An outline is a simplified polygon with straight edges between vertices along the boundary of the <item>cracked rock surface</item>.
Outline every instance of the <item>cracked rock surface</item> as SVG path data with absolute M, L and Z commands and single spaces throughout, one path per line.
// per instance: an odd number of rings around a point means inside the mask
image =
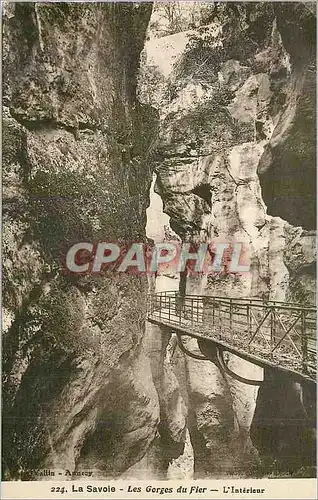
M 175 346 L 171 331 L 145 324 L 148 283 L 144 276 L 104 272 L 100 275 L 73 276 L 63 271 L 65 251 L 79 241 L 146 241 L 146 216 L 153 169 L 156 173 L 156 190 L 163 202 L 162 227 L 151 228 L 158 239 L 168 231 L 183 240 L 243 243 L 251 264 L 250 273 L 187 277 L 186 293 L 254 297 L 313 304 L 315 300 L 314 180 L 315 158 L 315 10 L 310 3 L 185 3 L 174 10 L 160 3 L 153 8 L 147 3 L 20 3 L 7 3 L 3 8 L 3 228 L 4 324 L 3 357 L 3 450 L 5 479 L 39 479 L 34 469 L 94 470 L 94 477 L 166 478 L 170 462 L 180 459 L 191 438 L 195 477 L 223 477 L 227 475 L 268 475 L 271 471 L 292 473 L 314 465 L 314 397 L 296 384 L 289 384 L 230 354 L 229 367 L 242 375 L 265 381 L 260 391 L 227 377 L 214 364 L 185 357 Z M 291 421 L 302 418 L 294 443 Z M 274 428 L 266 424 L 276 414 L 282 424 Z M 165 278 L 150 285 L 157 290 L 165 287 Z M 197 350 L 195 340 L 188 340 L 187 348 Z M 287 397 L 284 412 L 279 405 L 283 395 Z M 173 288 L 178 287 L 178 277 L 173 277 Z
M 164 32 L 158 28 L 160 16 L 164 16 L 159 6 L 153 15 L 146 45 L 143 52 L 139 90 L 140 99 L 157 107 L 160 115 L 160 130 L 154 161 L 157 177 L 156 190 L 162 198 L 165 213 L 169 215 L 171 227 L 185 241 L 199 242 L 242 243 L 247 251 L 245 256 L 251 264 L 249 273 L 218 273 L 209 276 L 187 277 L 186 293 L 238 297 L 254 297 L 311 304 L 315 303 L 315 248 L 313 226 L 314 215 L 315 131 L 315 57 L 315 15 L 309 4 L 262 3 L 183 7 L 176 29 L 167 21 Z M 222 375 L 216 367 L 185 357 L 186 387 L 189 400 L 189 428 L 194 450 L 196 476 L 225 474 L 229 472 L 253 474 L 253 467 L 258 467 L 256 450 L 250 438 L 250 428 L 257 403 L 265 413 L 264 392 L 257 397 L 257 389 Z M 230 355 L 229 362 L 235 371 L 255 379 L 263 378 L 262 369 Z M 273 459 L 282 460 L 283 468 L 288 466 L 281 450 L 285 436 L 279 438 L 271 451 Z M 292 451 L 298 456 L 291 468 L 293 472 L 303 463 L 295 446 Z M 306 440 L 306 431 L 300 431 L 301 439 Z M 311 428 L 312 422 L 309 418 L 306 425 Z M 234 452 L 233 443 L 240 443 Z M 289 386 L 288 390 L 291 394 L 295 389 Z
M 151 177 L 146 158 L 152 131 L 147 122 L 155 123 L 150 109 L 138 103 L 135 96 L 136 72 L 151 9 L 149 5 L 47 3 L 18 3 L 5 6 L 3 22 L 4 32 L 4 139 L 3 143 L 4 213 L 4 303 L 5 310 L 4 359 L 3 444 L 5 479 L 39 479 L 31 471 L 40 468 L 95 469 L 103 476 L 119 475 L 142 457 L 155 437 L 159 418 L 158 396 L 153 383 L 149 362 L 141 345 L 145 324 L 147 281 L 141 276 L 70 276 L 61 271 L 61 258 L 72 244 L 79 241 L 144 240 L 147 200 Z

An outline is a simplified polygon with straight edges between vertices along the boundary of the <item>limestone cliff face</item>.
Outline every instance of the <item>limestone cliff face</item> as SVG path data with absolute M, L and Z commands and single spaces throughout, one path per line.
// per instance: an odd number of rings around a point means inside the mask
M 153 167 L 157 174 L 156 188 L 164 203 L 163 227 L 151 228 L 159 239 L 168 224 L 183 240 L 245 243 L 252 271 L 244 274 L 227 274 L 187 279 L 186 292 L 314 302 L 315 245 L 313 232 L 312 195 L 314 108 L 314 10 L 311 5 L 259 3 L 243 4 L 158 3 L 153 10 L 149 4 L 93 3 L 22 3 L 4 6 L 4 95 L 3 152 L 4 248 L 4 353 L 3 450 L 5 479 L 39 479 L 31 470 L 44 468 L 94 471 L 95 477 L 166 478 L 169 463 L 183 453 L 190 432 L 196 477 L 254 473 L 260 455 L 279 459 L 286 470 L 290 453 L 296 456 L 292 471 L 313 462 L 312 447 L 305 451 L 307 461 L 298 453 L 309 426 L 299 427 L 295 449 L 286 446 L 292 432 L 285 419 L 313 415 L 312 397 L 280 381 L 277 394 L 288 393 L 288 413 L 281 416 L 285 429 L 266 429 L 267 417 L 276 413 L 280 398 L 267 405 L 276 382 L 265 375 L 261 392 L 226 377 L 211 363 L 186 358 L 175 348 L 171 332 L 145 324 L 147 283 L 146 277 L 105 272 L 98 276 L 73 276 L 62 272 L 61 263 L 69 246 L 80 241 L 146 241 L 146 212 Z M 260 379 L 263 371 L 233 356 L 229 358 L 230 367 L 244 376 Z M 166 276 L 153 285 L 157 290 L 167 288 Z M 168 288 L 176 288 L 179 278 L 173 277 Z M 148 40 L 139 64 L 149 22 Z M 266 436 L 271 438 L 272 448 L 266 447 Z M 197 348 L 195 341 L 188 341 L 192 351 Z M 297 405 L 290 409 L 297 393 Z
M 137 102 L 135 95 L 137 67 L 151 10 L 149 5 L 94 3 L 18 3 L 6 5 L 3 19 L 4 35 L 4 230 L 4 281 L 5 333 L 3 345 L 4 365 L 3 451 L 5 478 L 37 479 L 30 470 L 47 467 L 72 470 L 84 466 L 107 476 L 118 475 L 141 458 L 155 437 L 159 418 L 159 404 L 149 365 L 141 343 L 145 325 L 146 280 L 139 276 L 104 276 L 74 277 L 61 272 L 61 258 L 72 244 L 79 241 L 144 240 L 149 189 L 151 177 L 147 161 L 147 151 L 156 127 L 152 111 Z
M 268 209 L 268 213 L 279 216 L 296 226 L 301 226 L 307 229 L 315 229 L 315 205 L 316 201 L 315 190 L 315 179 L 316 151 L 314 137 L 316 118 L 315 112 L 316 106 L 316 78 L 315 74 L 316 52 L 316 40 L 315 6 L 309 3 L 304 6 L 296 3 L 290 5 L 282 3 L 274 6 L 277 22 L 277 27 L 280 33 L 290 61 L 290 75 L 278 71 L 273 75 L 277 90 L 276 103 L 280 101 L 281 113 L 275 125 L 271 139 L 265 148 L 258 170 L 263 192 L 263 197 Z
M 315 299 L 315 247 L 312 221 L 314 217 L 312 176 L 315 168 L 314 101 L 315 13 L 310 4 L 274 4 L 264 2 L 249 4 L 224 4 L 205 6 L 184 6 L 167 18 L 163 7 L 157 6 L 150 25 L 149 38 L 143 53 L 139 94 L 142 101 L 156 106 L 160 114 L 160 132 L 154 161 L 157 174 L 156 189 L 163 199 L 164 211 L 171 216 L 171 226 L 184 240 L 235 243 L 244 243 L 251 266 L 250 272 L 187 279 L 186 291 L 190 293 L 253 297 L 313 303 Z M 215 366 L 186 358 L 185 362 L 187 377 L 187 389 L 190 402 L 189 426 L 194 452 L 197 475 L 252 471 L 256 453 L 249 434 L 257 399 L 257 390 L 223 376 Z M 263 377 L 262 370 L 232 356 L 229 361 L 237 371 L 256 379 Z M 164 32 L 157 27 L 163 17 L 166 21 Z M 234 453 L 235 442 L 240 444 Z

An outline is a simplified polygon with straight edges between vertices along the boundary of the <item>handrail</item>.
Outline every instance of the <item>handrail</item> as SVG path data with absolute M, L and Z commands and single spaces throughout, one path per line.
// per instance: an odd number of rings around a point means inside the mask
M 265 363 L 274 364 L 278 368 L 301 374 L 305 378 L 312 378 L 315 371 L 316 349 L 315 329 L 316 325 L 316 308 L 293 304 L 280 301 L 266 301 L 261 299 L 224 297 L 205 295 L 182 295 L 176 291 L 162 291 L 148 295 L 148 320 L 171 325 L 171 328 L 186 332 L 187 335 L 197 336 L 214 342 L 218 345 L 225 343 L 230 351 L 234 349 L 237 355 L 254 358 L 258 356 Z M 186 353 L 186 348 L 179 346 Z
M 167 291 L 164 291 L 149 293 L 149 296 L 158 296 L 173 295 L 179 298 L 184 299 L 203 299 L 220 300 L 226 302 L 233 301 L 231 302 L 253 303 L 260 303 L 260 306 L 272 305 L 276 305 L 281 308 L 287 309 L 298 310 L 303 310 L 307 311 L 316 312 L 317 308 L 314 306 L 305 306 L 299 303 L 291 302 L 278 301 L 263 299 L 255 297 L 244 298 L 232 297 L 217 296 L 213 295 L 207 295 L 187 294 L 183 295 L 176 291 L 171 290 Z

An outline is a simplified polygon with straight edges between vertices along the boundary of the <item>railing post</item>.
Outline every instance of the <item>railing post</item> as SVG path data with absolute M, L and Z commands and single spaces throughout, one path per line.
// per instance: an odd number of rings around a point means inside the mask
M 276 340 L 276 333 L 275 314 L 275 306 L 271 307 L 271 327 L 270 338 L 271 352 L 273 348 L 274 348 Z
M 154 295 L 149 295 L 148 298 L 148 308 L 149 314 L 151 317 L 154 311 L 153 296 Z
M 193 326 L 194 321 L 192 320 L 194 319 L 193 316 L 194 314 L 193 299 L 191 299 L 191 325 Z
M 170 324 L 171 321 L 171 298 L 172 297 L 168 296 L 168 320 Z
M 213 298 L 212 303 L 212 323 L 214 327 L 215 324 L 215 302 Z
M 162 313 L 162 296 L 160 293 L 159 300 L 159 317 L 161 321 Z
M 307 367 L 308 359 L 308 341 L 306 329 L 306 311 L 302 310 L 301 327 L 301 339 L 302 359 L 302 367 L 304 372 L 308 372 L 308 365 Z
M 250 304 L 247 304 L 247 331 L 249 336 L 251 333 L 251 313 L 250 308 L 251 308 Z

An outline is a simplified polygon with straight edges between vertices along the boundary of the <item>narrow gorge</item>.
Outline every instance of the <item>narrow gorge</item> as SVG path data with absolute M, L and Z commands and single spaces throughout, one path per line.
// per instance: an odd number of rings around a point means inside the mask
M 227 375 L 212 362 L 193 359 L 182 353 L 171 330 L 147 322 L 147 293 L 165 290 L 197 295 L 250 298 L 315 305 L 316 275 L 315 219 L 316 135 L 316 4 L 291 2 L 55 3 L 6 3 L 3 14 L 3 472 L 5 480 L 43 480 L 36 470 L 91 470 L 94 478 L 183 479 L 238 477 L 315 477 L 316 415 L 315 391 L 276 372 L 264 369 L 229 353 L 227 366 L 245 377 L 264 380 L 259 387 L 245 384 Z M 66 271 L 62 263 L 68 249 L 78 242 L 140 242 L 151 244 L 167 241 L 243 244 L 250 272 L 220 272 L 209 275 L 118 273 L 110 266 L 97 273 L 75 275 Z M 189 337 L 185 346 L 197 353 L 197 341 Z

